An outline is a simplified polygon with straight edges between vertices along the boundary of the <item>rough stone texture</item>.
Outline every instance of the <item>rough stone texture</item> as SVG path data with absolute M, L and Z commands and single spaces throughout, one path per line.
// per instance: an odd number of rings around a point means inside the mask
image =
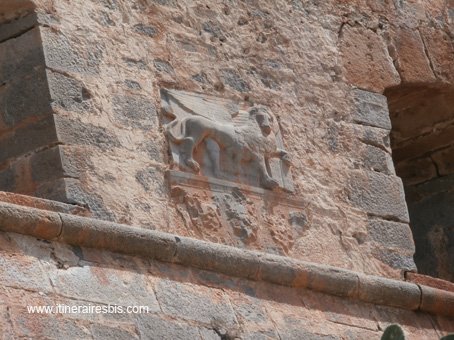
M 2 8 L 11 12 L 2 16 L 7 27 L 15 26 L 9 18 L 19 18 L 35 5 L 42 47 L 40 63 L 47 96 L 38 96 L 29 81 L 22 87 L 33 96 L 47 99 L 57 137 L 49 131 L 26 139 L 11 131 L 2 135 L 5 147 L 0 154 L 15 161 L 0 169 L 6 188 L 87 207 L 95 217 L 256 250 L 335 265 L 345 268 L 397 277 L 408 267 L 408 256 L 400 269 L 394 257 L 383 259 L 384 248 L 377 242 L 366 242 L 369 214 L 407 222 L 403 197 L 389 161 L 388 129 L 390 128 L 385 98 L 379 94 L 387 88 L 408 80 L 405 76 L 422 77 L 420 65 L 403 62 L 414 45 L 422 61 L 421 45 L 437 80 L 449 81 L 451 46 L 446 39 L 450 17 L 448 7 L 435 0 L 428 5 L 417 2 L 329 1 L 324 2 L 280 1 L 227 2 L 197 1 L 57 1 L 37 0 L 15 4 L 8 0 Z M 173 195 L 164 176 L 169 164 L 168 150 L 158 112 L 162 87 L 200 93 L 237 102 L 266 105 L 277 116 L 286 149 L 294 155 L 292 175 L 295 186 L 293 196 L 252 195 L 246 190 L 234 192 L 195 188 L 181 195 Z M 35 156 L 32 164 L 19 145 L 42 139 L 41 148 L 50 149 L 60 143 L 60 164 L 44 179 L 54 149 Z M 2 124 L 19 123 L 26 111 L 17 109 L 14 117 L 2 116 Z M 436 138 L 450 140 L 452 131 L 446 129 Z M 366 179 L 366 192 L 354 181 L 356 177 Z M 11 45 L 27 34 L 2 42 Z M 0 83 L 0 98 L 7 88 Z M 33 52 L 26 60 L 39 60 Z M 293 219 L 294 214 L 302 215 L 305 219 Z M 27 103 L 33 110 L 41 106 Z M 406 33 L 415 39 L 403 39 Z M 417 145 L 403 147 L 417 150 Z M 32 130 L 21 130 L 28 136 Z
M 0 43 L 1 158 L 0 183 L 15 191 L 56 199 L 86 207 L 96 217 L 245 248 L 386 276 L 400 277 L 403 270 L 413 270 L 412 245 L 407 226 L 408 218 L 400 183 L 390 166 L 389 119 L 383 90 L 403 82 L 452 82 L 452 1 L 342 1 L 277 1 L 73 0 L 4 0 L 0 2 L 0 32 L 12 38 Z M 399 322 L 410 339 L 433 339 L 454 331 L 452 319 L 344 299 L 306 290 L 244 280 L 202 270 L 212 268 L 222 245 L 205 247 L 205 256 L 190 259 L 197 269 L 140 259 L 93 249 L 40 241 L 27 236 L 0 234 L 0 325 L 2 333 L 13 338 L 127 338 L 278 339 L 376 339 L 389 324 Z M 294 195 L 261 194 L 206 185 L 186 190 L 170 190 L 165 174 L 170 162 L 158 112 L 161 87 L 197 92 L 234 101 L 267 105 L 278 117 L 286 148 L 296 156 L 293 160 Z M 394 114 L 394 136 L 404 141 L 393 153 L 397 161 L 418 158 L 426 145 L 434 150 L 433 161 L 445 173 L 451 171 L 448 149 L 452 143 L 452 116 L 449 85 L 442 91 L 439 86 L 405 95 L 404 104 L 413 102 L 413 120 Z M 364 291 L 361 279 L 332 268 L 321 271 L 290 270 L 293 259 L 274 261 L 273 255 L 259 255 L 271 265 L 255 270 L 248 260 L 237 264 L 234 249 L 224 260 L 223 273 L 268 277 L 315 289 L 330 275 L 337 279 L 323 289 L 341 296 L 358 293 L 370 302 L 389 301 L 416 309 L 419 291 L 414 284 L 406 284 L 409 301 L 395 301 L 392 284 L 383 289 L 383 278 L 371 279 L 376 292 Z M 445 176 L 406 191 L 425 225 L 433 225 L 430 215 L 442 216 L 443 227 L 430 229 L 428 240 L 441 253 L 429 266 L 446 269 L 451 262 L 439 245 L 450 240 L 450 214 L 438 209 L 452 206 L 452 192 L 440 190 L 453 182 Z M 148 304 L 152 313 L 137 315 L 42 315 L 26 313 L 27 304 Z M 145 242 L 113 244 L 165 259 L 195 255 L 188 240 L 162 238 L 159 246 L 147 250 Z M 103 223 L 99 239 L 90 239 L 87 225 L 66 217 L 62 222 L 68 228 L 61 238 L 75 242 L 84 236 L 88 246 L 111 247 L 118 225 Z M 22 34 L 29 23 L 26 15 L 35 6 L 40 27 Z M 443 294 L 429 289 L 424 305 L 434 309 L 432 297 L 439 301 Z M 1 222 L 15 230 L 24 228 L 13 219 Z M 41 214 L 31 214 L 24 217 L 40 224 Z M 131 229 L 137 239 L 151 231 Z M 420 178 L 438 174 L 430 167 Z M 395 103 L 387 90 L 391 115 Z M 12 89 L 21 89 L 25 96 L 15 96 Z M 426 105 L 418 99 L 432 98 Z
M 428 52 L 429 58 L 434 68 L 434 72 L 438 78 L 446 82 L 452 83 L 454 80 L 454 69 L 453 60 L 454 46 L 452 42 L 452 35 L 448 32 L 428 26 L 426 26 L 421 28 L 421 33 Z M 452 17 L 452 4 L 446 7 L 451 13 L 451 19 Z
M 354 121 L 360 124 L 362 124 L 389 130 L 391 129 L 391 123 L 389 115 L 386 97 L 382 95 L 367 91 L 357 89 L 353 91 L 354 95 L 355 108 L 353 113 Z
M 359 172 L 355 173 L 350 180 L 349 189 L 349 198 L 355 205 L 372 215 L 396 220 L 409 223 L 408 211 L 405 201 L 403 187 L 400 178 L 369 171 L 365 174 Z
M 398 73 L 395 68 L 389 55 L 386 44 L 383 38 L 368 28 L 358 27 L 352 27 L 345 25 L 341 30 L 340 51 L 344 60 L 345 76 L 348 82 L 360 88 L 381 93 L 387 88 L 399 84 L 401 80 Z
M 378 242 L 384 246 L 388 248 L 395 248 L 400 250 L 410 255 L 414 254 L 415 247 L 412 238 L 408 236 L 412 234 L 408 224 L 401 223 L 376 219 L 371 219 L 368 225 L 368 236 L 371 241 Z
M 205 339 L 233 338 L 252 339 L 346 339 L 379 338 L 387 325 L 398 322 L 402 326 L 407 336 L 413 338 L 438 338 L 453 331 L 452 320 L 423 313 L 374 305 L 326 295 L 303 289 L 296 289 L 232 278 L 201 270 L 146 260 L 88 248 L 78 248 L 52 242 L 43 242 L 27 236 L 0 233 L 0 260 L 9 264 L 2 266 L 0 304 L 2 335 L 11 334 L 13 338 L 75 338 L 86 339 L 111 337 L 118 338 L 161 339 L 165 338 L 178 339 L 198 338 Z M 150 305 L 149 313 L 129 314 L 46 314 L 27 313 L 27 306 L 54 305 L 58 303 L 68 306 Z M 382 298 L 393 290 L 373 294 L 371 301 Z M 428 290 L 431 296 L 441 293 L 437 290 Z M 5 274 L 5 267 L 16 275 Z M 432 303 L 428 295 L 427 307 Z M 416 285 L 407 284 L 417 290 Z
M 202 323 L 209 325 L 217 322 L 222 321 L 224 327 L 233 327 L 237 322 L 235 318 L 234 312 L 229 302 L 221 291 L 217 291 L 213 289 L 207 289 L 205 290 L 201 287 L 195 287 L 191 285 L 184 285 L 167 281 L 160 281 L 156 287 L 157 297 L 163 312 L 169 315 L 183 319 L 187 319 Z
M 418 30 L 404 29 L 400 29 L 395 38 L 396 59 L 395 63 L 403 82 L 410 83 L 414 82 L 418 83 L 425 82 L 435 82 L 435 76 L 431 68 L 429 59 L 425 51 L 425 47 Z

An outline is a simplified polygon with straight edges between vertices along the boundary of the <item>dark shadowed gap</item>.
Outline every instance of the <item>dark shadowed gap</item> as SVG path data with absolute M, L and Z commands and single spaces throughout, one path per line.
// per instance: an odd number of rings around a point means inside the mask
M 389 108 L 392 124 L 391 141 L 396 172 L 403 180 L 408 208 L 410 215 L 410 222 L 416 247 L 416 252 L 414 257 L 419 273 L 447 280 L 454 281 L 454 86 L 436 85 L 404 85 L 388 89 L 385 93 L 388 99 Z

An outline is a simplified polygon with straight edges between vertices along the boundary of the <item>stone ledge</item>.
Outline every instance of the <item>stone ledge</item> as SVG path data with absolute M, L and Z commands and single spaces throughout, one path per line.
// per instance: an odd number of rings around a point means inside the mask
M 29 196 L 13 193 L 8 192 L 0 191 L 0 202 L 8 203 L 16 205 L 24 206 L 38 209 L 64 213 L 68 214 L 75 215 L 90 217 L 91 215 L 90 211 L 86 208 L 77 205 L 69 204 L 51 200 Z
M 262 199 L 267 201 L 278 202 L 281 204 L 298 208 L 303 208 L 308 204 L 305 202 L 292 197 L 292 192 L 287 192 L 281 189 L 274 191 L 269 190 L 240 183 L 209 177 L 192 174 L 175 170 L 168 170 L 165 174 L 167 180 L 170 186 L 177 186 L 179 185 L 189 187 L 196 189 L 209 189 L 210 192 L 215 192 L 224 193 L 236 189 L 253 196 L 262 198 Z
M 310 289 L 319 292 L 358 300 L 363 302 L 454 317 L 454 293 L 418 284 L 368 275 L 347 270 L 254 251 L 244 250 L 229 246 L 202 241 L 151 230 L 83 217 L 0 202 L 0 231 L 13 232 L 84 247 L 98 248 L 130 255 L 134 255 L 211 271 L 242 278 L 268 282 L 289 287 Z

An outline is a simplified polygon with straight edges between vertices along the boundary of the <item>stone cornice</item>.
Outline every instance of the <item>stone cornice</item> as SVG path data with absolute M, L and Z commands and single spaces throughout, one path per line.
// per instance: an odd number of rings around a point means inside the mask
M 330 266 L 306 262 L 290 258 L 279 256 L 222 245 L 151 230 L 69 214 L 64 212 L 39 209 L 10 203 L 0 202 L 0 231 L 13 232 L 78 246 L 103 249 L 115 252 L 143 257 L 221 273 L 226 275 L 296 288 L 310 289 L 319 292 L 375 304 L 454 317 L 454 293 L 424 285 L 369 275 Z

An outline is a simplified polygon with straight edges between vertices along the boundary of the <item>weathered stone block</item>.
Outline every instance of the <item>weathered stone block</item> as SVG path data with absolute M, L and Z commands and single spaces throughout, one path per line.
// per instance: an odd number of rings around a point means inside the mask
M 407 207 L 402 183 L 400 178 L 393 176 L 389 176 L 375 172 L 366 172 L 354 171 L 349 180 L 349 186 L 348 188 L 350 201 L 357 207 L 363 210 L 369 214 L 408 223 L 409 219 Z
M 422 37 L 427 47 L 429 58 L 433 66 L 437 78 L 447 82 L 454 82 L 454 64 L 452 60 L 452 56 L 454 53 L 454 46 L 452 43 L 452 37 L 446 32 L 444 30 L 429 26 L 421 28 Z
M 50 314 L 27 313 L 25 309 L 14 309 L 12 318 L 15 332 L 18 337 L 49 339 L 64 338 L 68 339 L 73 338 L 88 340 L 89 339 L 93 339 L 88 329 L 88 323 L 64 318 L 60 315 Z
M 63 177 L 63 170 L 61 161 L 60 146 L 55 146 L 55 147 L 41 151 L 42 152 L 35 153 L 31 156 L 30 161 L 32 172 L 32 177 L 34 181 L 39 182 L 43 182 Z
M 361 27 L 352 27 L 345 25 L 341 33 L 340 49 L 342 56 L 343 64 L 347 81 L 354 86 L 376 92 L 383 92 L 385 88 L 400 84 L 400 79 L 399 75 L 395 69 L 391 58 L 388 54 L 387 47 L 383 39 L 376 33 L 369 29 Z
M 413 255 L 408 255 L 404 252 L 402 253 L 395 249 L 385 249 L 377 248 L 372 251 L 372 255 L 379 260 L 386 264 L 392 268 L 397 269 L 401 271 L 415 271 L 417 270 L 414 259 L 413 260 Z
M 43 198 L 56 201 L 68 203 L 73 204 L 78 204 L 74 202 L 70 202 L 67 198 L 66 191 L 66 179 L 61 178 L 37 184 L 34 194 L 37 197 Z
M 179 318 L 196 321 L 206 324 L 216 323 L 227 326 L 234 326 L 237 322 L 233 310 L 228 299 L 222 292 L 200 286 L 191 285 L 167 280 L 161 280 L 155 287 L 158 300 L 164 313 Z
M 394 164 L 391 155 L 385 151 L 379 148 L 367 144 L 363 157 L 363 165 L 367 170 L 371 170 L 383 173 L 389 175 L 395 175 Z
M 73 42 L 60 32 L 55 31 L 50 28 L 45 27 L 41 27 L 41 32 L 43 44 L 43 48 L 47 67 L 56 70 L 64 72 L 70 72 L 86 74 L 96 74 L 99 70 L 99 65 L 101 61 L 103 53 L 102 44 L 93 45 L 88 48 L 85 55 L 76 48 L 77 44 Z
M 155 315 L 146 314 L 138 316 L 138 327 L 141 338 L 144 338 L 152 340 L 171 339 L 196 339 L 200 338 L 199 330 L 196 327 L 176 321 L 161 318 Z
M 118 96 L 113 98 L 113 106 L 114 112 L 119 122 L 129 127 L 130 126 L 137 128 L 141 128 L 145 130 L 148 130 L 157 124 L 157 113 L 154 104 L 147 98 L 140 96 Z
M 381 149 L 387 151 L 385 152 L 391 153 L 390 132 L 388 129 L 376 128 L 376 127 L 360 125 L 355 125 L 355 134 L 360 141 L 368 145 L 374 146 Z
M 3 122 L 8 128 L 12 128 L 27 118 L 30 119 L 51 115 L 50 99 L 44 67 L 39 66 L 29 74 L 27 78 L 19 78 L 6 84 L 4 88 L 0 90 L 0 115 Z
M 37 148 L 49 145 L 56 142 L 57 139 L 53 117 L 46 117 L 46 118 L 39 120 L 24 127 L 19 128 L 12 133 L 6 136 L 1 140 L 2 148 L 0 148 L 0 162 L 2 162 L 13 157 L 16 157 L 32 151 Z
M 65 191 L 65 198 L 62 202 L 79 205 L 84 207 L 88 207 L 93 217 L 103 220 L 111 221 L 115 220 L 113 213 L 105 206 L 103 198 L 97 193 L 92 191 L 88 193 L 87 189 L 79 179 L 69 178 L 65 178 L 63 183 Z
M 413 255 L 415 248 L 411 230 L 408 224 L 376 219 L 370 219 L 367 228 L 369 240 L 380 243 L 385 248 L 393 247 L 399 249 L 403 253 L 409 255 Z
M 391 124 L 386 97 L 380 94 L 375 93 L 358 89 L 352 91 L 354 104 L 353 118 L 354 122 L 361 124 L 384 129 L 391 130 Z
M 82 113 L 89 111 L 90 105 L 88 101 L 91 97 L 89 92 L 81 81 L 67 76 L 60 73 L 47 70 L 47 78 L 53 105 L 59 106 L 68 111 L 72 111 Z
M 31 13 L 27 15 L 16 19 L 7 23 L 0 24 L 0 43 L 10 39 L 14 38 L 23 34 L 32 28 L 37 24 L 37 17 L 35 13 Z
M 91 263 L 85 263 L 81 261 L 78 267 L 71 267 L 65 270 L 48 268 L 48 274 L 55 290 L 63 296 L 106 304 L 125 306 L 148 306 L 150 313 L 159 311 L 160 310 L 155 296 L 151 288 L 140 274 L 126 270 L 112 269 L 104 267 L 98 267 Z
M 0 44 L 0 83 L 7 82 L 16 79 L 22 79 L 35 73 L 34 68 L 45 65 L 39 28 L 34 28 L 29 31 L 13 39 L 8 40 Z M 3 25 L 1 31 L 3 34 Z
M 415 82 L 432 82 L 436 80 L 432 70 L 424 49 L 424 45 L 418 30 L 403 29 L 399 29 L 396 35 L 395 41 L 397 56 L 397 67 L 403 81 L 408 83 Z
M 292 327 L 286 326 L 288 325 L 279 327 L 279 324 L 278 326 L 279 338 L 284 339 L 295 340 L 299 339 L 318 340 L 341 340 L 342 338 L 337 335 L 327 335 L 319 334 L 311 332 L 306 329 L 297 326 L 296 322 Z M 263 338 L 266 339 L 268 338 Z
M 109 326 L 101 324 L 95 323 L 91 325 L 91 333 L 94 339 L 100 339 L 98 340 L 107 339 L 125 340 L 134 339 L 139 339 L 138 335 L 134 331 L 122 328 L 118 324 Z
M 42 269 L 39 260 L 32 256 L 28 256 L 23 254 L 14 256 L 3 252 L 0 255 L 0 284 L 4 286 L 15 287 L 19 287 L 23 289 L 41 292 L 51 292 L 52 288 L 46 275 Z
M 116 136 L 103 127 L 87 123 L 83 123 L 79 120 L 71 119 L 61 116 L 54 116 L 59 141 L 66 144 L 83 145 L 91 145 L 105 149 L 109 149 L 120 146 L 120 143 Z

